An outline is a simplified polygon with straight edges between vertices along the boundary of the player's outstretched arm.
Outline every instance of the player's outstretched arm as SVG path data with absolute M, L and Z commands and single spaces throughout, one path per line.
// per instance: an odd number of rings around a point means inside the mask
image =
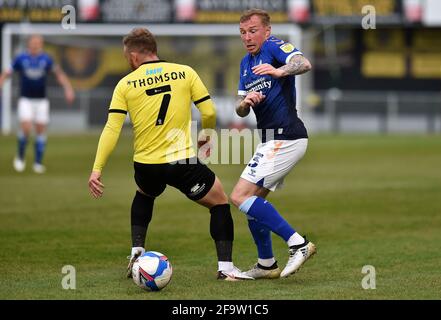
M 121 113 L 116 113 L 110 112 L 108 118 L 107 122 L 100 137 L 98 145 L 92 172 L 89 179 L 89 190 L 92 196 L 98 198 L 102 196 L 104 186 L 101 181 L 101 173 L 106 163 L 108 158 L 112 152 L 115 147 L 119 137 L 126 115 L 127 114 Z
M 246 104 L 244 101 L 244 100 L 246 96 L 238 96 L 238 100 L 236 102 L 236 114 L 241 117 L 244 117 L 248 115 L 250 111 L 250 105 Z
M 278 78 L 290 75 L 299 75 L 307 72 L 311 70 L 312 66 L 308 59 L 307 59 L 302 55 L 298 54 L 293 56 L 286 65 L 276 68 L 270 64 L 264 64 L 258 65 L 252 68 L 253 72 L 258 75 L 269 75 L 275 78 Z
M 88 183 L 89 187 L 89 190 L 91 194 L 94 198 L 98 198 L 102 196 L 104 190 L 104 186 L 102 182 L 101 181 L 101 172 L 97 171 L 92 171 L 91 175 L 90 175 Z
M 265 94 L 264 96 L 261 92 L 257 92 L 253 91 L 254 92 L 250 92 L 245 96 L 239 96 L 239 100 L 236 103 L 236 112 L 240 117 L 244 117 L 248 115 L 251 107 L 256 107 L 259 103 L 265 99 Z
M 202 130 L 198 136 L 197 144 L 199 149 L 199 153 L 203 158 L 210 155 L 211 144 L 210 143 L 212 132 L 216 127 L 216 109 L 214 104 L 204 84 L 198 75 L 194 70 L 190 68 L 190 73 L 193 78 L 191 85 L 191 94 L 192 100 L 199 111 L 201 116 L 201 120 Z
M 4 81 L 12 75 L 12 71 L 8 70 L 4 71 L 0 76 L 0 88 L 2 88 Z
M 66 100 L 70 105 L 74 100 L 75 98 L 75 93 L 71 84 L 67 76 L 64 72 L 59 66 L 55 66 L 54 68 L 54 72 L 56 77 L 59 84 L 63 87 Z
M 311 70 L 312 66 L 309 60 L 307 59 L 302 55 L 298 54 L 293 56 L 286 65 L 282 66 L 283 67 L 278 68 L 278 70 L 282 70 L 284 73 L 283 77 L 284 76 L 291 75 L 298 75 L 303 74 Z
M 204 159 L 210 156 L 212 144 L 211 143 L 211 138 L 213 131 L 216 127 L 216 110 L 214 105 L 210 98 L 197 104 L 198 109 L 201 115 L 201 121 L 202 129 L 198 136 L 197 144 L 199 149 L 198 154 L 199 158 Z
M 203 129 L 214 129 L 216 126 L 216 110 L 214 105 L 210 99 L 207 100 L 197 105 L 199 111 L 201 115 L 201 124 Z

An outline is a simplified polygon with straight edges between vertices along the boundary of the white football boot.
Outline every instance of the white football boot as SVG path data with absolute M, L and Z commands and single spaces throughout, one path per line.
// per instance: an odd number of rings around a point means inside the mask
M 251 277 L 255 279 L 275 279 L 280 277 L 281 271 L 277 265 L 275 265 L 275 268 L 267 268 L 263 267 L 257 263 L 253 266 L 253 268 L 243 273 L 246 275 Z
M 14 169 L 18 172 L 23 172 L 25 170 L 26 164 L 24 160 L 16 156 L 14 159 L 13 164 Z
M 280 275 L 281 278 L 287 277 L 292 274 L 298 271 L 303 264 L 312 256 L 316 253 L 316 246 L 311 242 L 305 239 L 305 243 L 301 245 L 295 246 L 290 247 L 289 252 L 289 258 L 287 264 L 283 270 Z
M 131 253 L 131 255 L 126 258 L 129 259 L 129 263 L 127 267 L 127 275 L 126 273 L 127 278 L 132 278 L 132 269 L 133 265 L 137 258 L 144 254 L 145 253 L 145 249 L 142 247 L 133 247 Z
M 46 167 L 43 165 L 38 163 L 34 163 L 33 166 L 33 171 L 38 174 L 42 174 L 46 172 Z
M 217 280 L 233 281 L 250 280 L 254 280 L 254 278 L 247 275 L 237 268 L 238 267 L 233 266 L 233 269 L 228 271 L 219 270 L 217 276 Z

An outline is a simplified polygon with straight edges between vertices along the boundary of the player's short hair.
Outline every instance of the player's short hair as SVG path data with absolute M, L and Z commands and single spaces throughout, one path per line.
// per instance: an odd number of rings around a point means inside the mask
M 248 21 L 251 17 L 255 15 L 260 17 L 261 20 L 263 25 L 268 26 L 270 25 L 270 17 L 268 13 L 265 10 L 253 8 L 254 9 L 250 9 L 244 12 L 240 18 L 239 22 L 242 23 Z
M 36 38 L 42 41 L 44 41 L 44 39 L 42 35 L 36 33 L 32 33 L 34 34 L 29 35 L 26 40 L 28 44 L 32 39 Z
M 126 35 L 123 39 L 123 43 L 129 51 L 136 51 L 142 53 L 150 53 L 157 54 L 157 44 L 155 39 L 152 33 L 148 29 L 144 28 L 133 28 L 130 33 Z

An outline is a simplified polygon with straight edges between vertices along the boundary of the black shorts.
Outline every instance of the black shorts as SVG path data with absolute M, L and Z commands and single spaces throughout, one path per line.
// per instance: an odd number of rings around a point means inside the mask
M 215 175 L 206 165 L 202 163 L 196 157 L 191 159 L 181 160 L 174 164 L 164 163 L 166 164 L 146 164 L 134 162 L 135 175 L 134 175 L 136 183 L 141 190 L 146 194 L 152 197 L 157 197 L 164 191 L 167 185 L 173 186 L 178 189 L 190 199 L 195 201 L 203 198 L 209 191 L 212 187 L 215 181 Z

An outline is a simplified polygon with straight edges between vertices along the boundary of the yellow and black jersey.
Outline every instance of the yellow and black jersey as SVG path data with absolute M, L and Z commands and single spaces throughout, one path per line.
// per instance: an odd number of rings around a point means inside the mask
M 216 120 L 215 109 L 208 92 L 198 75 L 191 67 L 158 60 L 144 63 L 138 68 L 120 80 L 115 88 L 109 109 L 109 117 L 100 139 L 94 166 L 94 171 L 101 171 L 119 136 L 127 112 L 133 125 L 134 137 L 134 162 L 150 164 L 168 163 L 195 156 L 191 138 L 191 101 L 195 104 L 201 113 L 202 128 L 214 128 Z

